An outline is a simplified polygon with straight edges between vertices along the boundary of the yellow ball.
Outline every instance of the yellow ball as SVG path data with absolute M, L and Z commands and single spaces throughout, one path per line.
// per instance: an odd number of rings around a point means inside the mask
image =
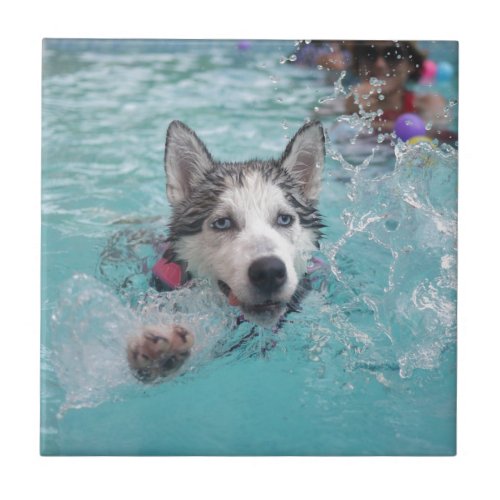
M 412 145 L 417 144 L 423 142 L 427 142 L 432 143 L 432 141 L 429 137 L 423 136 L 414 136 L 406 141 L 407 143 Z

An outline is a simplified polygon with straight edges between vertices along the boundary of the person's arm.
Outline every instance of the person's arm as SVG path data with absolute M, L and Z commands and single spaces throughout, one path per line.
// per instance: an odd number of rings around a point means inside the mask
M 415 108 L 417 113 L 421 116 L 424 121 L 432 123 L 440 127 L 445 126 L 451 122 L 450 110 L 446 114 L 445 111 L 446 101 L 440 94 L 423 94 L 421 95 L 416 95 L 415 100 Z

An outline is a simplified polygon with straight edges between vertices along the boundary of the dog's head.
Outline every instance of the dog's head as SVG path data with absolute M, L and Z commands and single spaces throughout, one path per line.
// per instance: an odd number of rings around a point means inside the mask
M 165 167 L 167 179 L 167 195 L 173 209 L 170 225 L 170 243 L 177 258 L 188 262 L 188 270 L 196 276 L 207 276 L 213 279 L 228 298 L 230 305 L 239 306 L 247 319 L 266 325 L 273 324 L 282 315 L 297 289 L 311 251 L 317 246 L 322 224 L 316 208 L 325 153 L 324 134 L 321 125 L 317 122 L 305 124 L 291 140 L 279 160 L 227 163 L 214 161 L 205 146 L 192 130 L 179 121 L 173 121 L 168 128 L 165 151 Z

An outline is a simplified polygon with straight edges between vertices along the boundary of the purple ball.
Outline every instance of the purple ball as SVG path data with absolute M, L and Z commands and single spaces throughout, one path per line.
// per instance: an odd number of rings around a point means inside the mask
M 250 49 L 251 47 L 251 41 L 247 40 L 240 40 L 237 46 L 240 51 L 245 51 Z
M 394 127 L 394 131 L 401 140 L 406 141 L 411 138 L 417 136 L 425 136 L 426 134 L 425 122 L 417 115 L 412 113 L 407 113 L 400 116 L 396 121 Z

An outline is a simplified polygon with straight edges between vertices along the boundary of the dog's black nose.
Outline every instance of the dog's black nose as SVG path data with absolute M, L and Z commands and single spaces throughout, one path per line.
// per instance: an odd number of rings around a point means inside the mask
M 272 256 L 258 259 L 251 264 L 249 268 L 248 273 L 251 283 L 262 292 L 271 293 L 280 289 L 286 281 L 287 278 L 286 267 L 283 261 L 276 257 Z

